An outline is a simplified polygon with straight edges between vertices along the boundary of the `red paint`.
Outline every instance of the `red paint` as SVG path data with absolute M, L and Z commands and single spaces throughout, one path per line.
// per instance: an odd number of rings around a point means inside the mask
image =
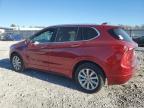
M 110 35 L 107 31 L 112 28 L 117 28 L 119 27 L 104 25 L 84 25 L 85 26 L 89 27 L 94 27 L 101 32 L 99 37 L 92 40 L 85 41 L 65 42 L 58 42 L 60 43 L 55 42 L 44 44 L 35 45 L 29 41 L 24 41 L 14 45 L 11 48 L 10 55 L 14 52 L 18 53 L 22 58 L 24 62 L 26 68 L 32 68 L 53 72 L 64 75 L 70 78 L 72 78 L 72 73 L 74 68 L 76 64 L 82 61 L 90 61 L 95 63 L 99 65 L 103 70 L 107 78 L 108 82 L 108 84 L 122 84 L 126 82 L 130 79 L 133 74 L 135 67 L 136 63 L 135 65 L 136 58 L 134 54 L 134 48 L 138 46 L 133 42 L 129 42 L 115 39 L 111 36 Z M 79 26 L 83 26 L 83 25 L 79 25 Z

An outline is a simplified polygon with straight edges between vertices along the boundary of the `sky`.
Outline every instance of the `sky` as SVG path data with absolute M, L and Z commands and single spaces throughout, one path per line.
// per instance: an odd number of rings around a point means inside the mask
M 104 22 L 108 22 L 109 24 L 118 25 L 116 24 L 131 25 L 139 25 L 144 24 L 144 0 L 0 0 L 0 26 L 4 26 L 8 27 L 12 24 L 14 24 L 22 26 L 47 26 L 61 24 L 100 24 Z

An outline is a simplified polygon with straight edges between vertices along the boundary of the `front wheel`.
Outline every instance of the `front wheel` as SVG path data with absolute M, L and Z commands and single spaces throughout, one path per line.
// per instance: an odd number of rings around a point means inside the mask
M 13 54 L 15 55 L 12 55 L 11 59 L 11 63 L 14 70 L 18 72 L 22 72 L 24 70 L 24 66 L 23 61 L 20 56 L 16 55 L 18 54 Z
M 75 77 L 76 81 L 81 88 L 82 90 L 83 91 L 87 93 L 93 93 L 97 92 L 101 89 L 104 84 L 105 79 L 102 72 L 103 72 L 99 67 L 91 63 L 85 63 L 81 65 L 76 69 Z

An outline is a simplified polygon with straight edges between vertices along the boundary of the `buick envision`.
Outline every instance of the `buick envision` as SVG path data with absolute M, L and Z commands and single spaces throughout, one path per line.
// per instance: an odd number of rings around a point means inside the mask
M 52 26 L 44 29 L 40 31 L 26 40 L 11 46 L 10 51 L 10 59 L 13 69 L 20 72 L 28 68 L 37 69 L 42 70 L 48 72 L 60 74 L 75 80 L 84 92 L 91 93 L 98 92 L 106 82 L 110 85 L 117 84 L 122 84 L 128 81 L 132 76 L 135 69 L 136 65 L 135 47 L 137 47 L 137 45 L 122 28 L 118 26 L 104 25 L 59 25 L 57 26 Z

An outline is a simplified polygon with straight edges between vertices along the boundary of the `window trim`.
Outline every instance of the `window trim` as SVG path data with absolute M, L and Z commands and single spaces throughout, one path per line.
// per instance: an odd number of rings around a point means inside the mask
M 77 42 L 81 41 L 79 42 L 84 41 L 90 41 L 96 39 L 100 36 L 100 34 L 99 30 L 98 30 L 94 27 L 85 27 L 86 28 L 91 28 L 97 32 L 97 35 L 94 37 L 90 39 L 84 40 L 80 40 L 70 41 L 58 42 L 56 41 L 58 33 L 61 27 L 58 27 L 57 29 L 56 38 L 55 36 L 55 41 L 52 43 L 62 43 L 73 42 Z M 78 28 L 76 38 L 78 35 L 80 26 L 79 28 L 79 26 L 76 28 Z M 85 28 L 83 27 L 81 27 L 81 28 Z M 76 26 L 71 26 L 74 27 Z M 66 28 L 67 28 L 67 27 L 66 26 Z
M 46 27 L 48 28 L 41 30 L 43 31 L 40 31 L 33 36 L 32 38 L 38 37 L 37 36 L 37 34 L 41 34 L 42 32 L 46 32 L 47 30 L 52 28 L 57 29 L 55 39 L 53 42 L 48 42 L 42 43 L 40 44 L 54 43 L 64 43 L 73 42 L 77 42 L 90 41 L 96 39 L 100 36 L 100 31 L 98 30 L 94 27 L 84 27 L 86 28 L 90 28 L 94 29 L 97 33 L 97 34 L 99 34 L 94 37 L 90 39 L 84 40 L 80 40 L 70 41 L 58 42 L 56 41 L 58 33 L 61 27 L 64 27 L 62 26 L 60 27 Z M 76 38 L 78 35 L 80 26 L 76 26 L 78 29 L 77 30 L 77 35 Z M 71 27 L 75 27 L 75 26 L 71 26 Z M 82 26 L 81 28 L 83 28 Z M 31 40 L 32 40 L 32 39 L 31 38 Z

